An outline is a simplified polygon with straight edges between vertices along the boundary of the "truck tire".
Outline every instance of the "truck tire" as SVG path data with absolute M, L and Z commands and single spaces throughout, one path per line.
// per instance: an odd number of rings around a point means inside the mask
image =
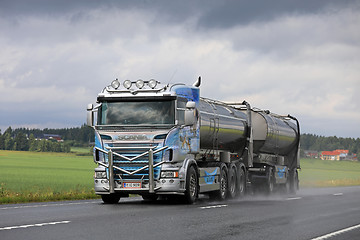
M 191 204 L 195 202 L 198 196 L 198 187 L 199 183 L 198 176 L 197 172 L 194 166 L 190 166 L 187 173 L 186 180 L 186 184 L 185 199 L 185 203 Z
M 290 180 L 290 193 L 295 194 L 296 194 L 296 193 L 299 188 L 299 181 L 298 176 L 298 172 L 295 168 L 295 170 L 291 171 Z
M 121 196 L 118 194 L 109 194 L 107 195 L 101 195 L 101 197 L 104 203 L 107 204 L 115 204 L 119 202 Z
M 227 196 L 228 190 L 228 169 L 225 164 L 222 164 L 220 167 L 220 180 L 219 178 L 220 185 L 220 189 L 216 191 L 212 192 L 209 193 L 209 197 L 212 199 L 217 200 L 225 200 Z
M 237 170 L 235 164 L 231 164 L 229 168 L 228 175 L 228 197 L 231 198 L 235 198 L 237 194 Z
M 246 177 L 244 169 L 240 167 L 238 170 L 237 179 L 238 177 L 238 188 L 237 193 L 239 197 L 243 197 L 245 195 L 246 191 Z
M 267 181 L 265 184 L 265 190 L 266 194 L 270 194 L 269 195 L 273 193 L 275 189 L 275 181 L 274 170 L 272 167 L 270 168 L 269 169 Z
M 146 194 L 142 195 L 143 200 L 146 201 L 156 201 L 158 199 L 158 195 L 152 194 Z

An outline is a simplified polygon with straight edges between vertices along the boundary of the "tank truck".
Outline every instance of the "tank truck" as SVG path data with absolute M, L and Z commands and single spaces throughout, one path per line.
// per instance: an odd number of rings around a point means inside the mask
M 269 112 L 271 111 L 252 108 L 247 101 L 230 103 L 200 97 L 200 89 L 201 77 L 191 87 L 181 83 L 171 84 L 163 84 L 153 79 L 147 81 L 141 80 L 134 81 L 128 80 L 121 82 L 116 78 L 98 94 L 96 103 L 87 105 L 87 124 L 95 129 L 94 161 L 97 165 L 94 176 L 95 193 L 102 197 L 103 203 L 117 203 L 121 197 L 127 197 L 131 194 L 139 194 L 146 200 L 155 200 L 160 196 L 176 196 L 188 203 L 194 203 L 200 194 L 207 194 L 211 198 L 222 200 L 244 195 L 246 191 L 262 190 L 269 194 L 278 190 L 294 192 L 298 189 L 298 170 L 300 166 L 298 154 L 299 149 L 300 129 L 298 120 L 290 115 L 283 116 Z

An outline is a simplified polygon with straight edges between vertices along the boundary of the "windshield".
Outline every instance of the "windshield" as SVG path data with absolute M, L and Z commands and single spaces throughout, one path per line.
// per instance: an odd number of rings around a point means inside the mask
M 140 102 L 142 101 L 131 102 L 125 101 L 127 102 L 103 102 L 99 110 L 98 115 L 98 124 L 101 125 L 152 125 L 175 124 L 175 101 L 152 101 Z

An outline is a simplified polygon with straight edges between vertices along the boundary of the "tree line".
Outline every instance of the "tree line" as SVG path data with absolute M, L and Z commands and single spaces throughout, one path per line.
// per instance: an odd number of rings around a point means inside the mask
M 11 127 L 7 128 L 3 134 L 2 134 L 0 130 L 0 150 L 34 151 L 45 152 L 70 152 L 72 146 L 88 146 L 90 142 L 93 142 L 94 136 L 93 130 L 85 125 L 82 125 L 81 127 L 57 129 L 50 129 L 46 128 L 42 130 L 38 129 L 18 128 L 13 130 Z M 55 140 L 44 139 L 44 134 L 51 134 L 60 135 L 63 141 L 64 142 L 59 142 Z
M 0 150 L 38 151 L 43 151 L 66 152 L 70 151 L 71 146 L 80 147 L 90 146 L 88 145 L 94 142 L 94 130 L 84 124 L 80 127 L 56 129 L 39 129 L 19 128 L 13 129 L 10 127 L 2 134 L 0 130 Z M 355 139 L 353 138 L 343 138 L 334 136 L 330 137 L 319 136 L 314 134 L 302 134 L 300 140 L 301 150 L 328 151 L 332 151 L 338 149 L 344 149 L 349 150 L 349 153 L 360 155 L 360 138 Z M 60 143 L 55 141 L 43 140 L 36 140 L 45 134 L 53 134 L 60 135 L 64 142 Z
M 332 151 L 338 149 L 350 150 L 349 151 L 349 153 L 354 154 L 355 154 L 360 157 L 360 138 L 355 139 L 353 138 L 343 138 L 334 136 L 328 137 L 320 136 L 312 134 L 302 134 L 300 140 L 301 148 L 302 150 L 325 151 Z

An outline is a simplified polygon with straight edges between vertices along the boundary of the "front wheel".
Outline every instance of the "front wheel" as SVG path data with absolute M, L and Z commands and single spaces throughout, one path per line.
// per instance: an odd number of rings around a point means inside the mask
M 110 194 L 106 195 L 101 195 L 101 197 L 104 203 L 107 204 L 114 204 L 118 203 L 120 199 L 120 195 L 118 194 Z
M 185 202 L 191 204 L 195 202 L 198 195 L 198 175 L 194 166 L 190 166 L 188 170 L 186 180 L 187 178 L 186 185 L 185 198 Z

